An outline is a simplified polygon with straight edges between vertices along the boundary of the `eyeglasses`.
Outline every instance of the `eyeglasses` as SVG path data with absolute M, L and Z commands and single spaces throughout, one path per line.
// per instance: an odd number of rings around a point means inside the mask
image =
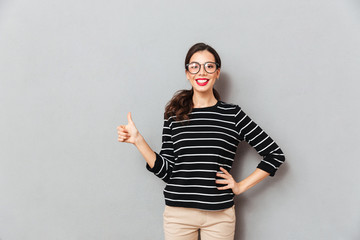
M 186 64 L 186 70 L 187 70 L 192 74 L 196 74 L 200 71 L 201 67 L 201 65 L 203 65 L 206 72 L 210 74 L 214 73 L 218 68 L 219 66 L 219 64 L 214 62 L 207 62 L 203 64 L 201 64 L 197 62 L 192 62 L 188 64 Z

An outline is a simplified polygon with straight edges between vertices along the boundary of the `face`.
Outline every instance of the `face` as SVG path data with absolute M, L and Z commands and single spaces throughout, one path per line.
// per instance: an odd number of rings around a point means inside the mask
M 186 75 L 194 90 L 194 94 L 195 92 L 202 93 L 212 93 L 212 90 L 217 78 L 219 77 L 220 73 L 220 69 L 218 69 L 213 73 L 209 74 L 211 73 L 206 72 L 204 68 L 204 64 L 207 62 L 215 62 L 215 58 L 214 58 L 213 54 L 206 50 L 202 51 L 199 51 L 192 55 L 192 56 L 189 63 L 196 62 L 200 64 L 201 64 L 200 70 L 199 72 L 195 74 L 191 74 L 190 72 L 186 70 Z

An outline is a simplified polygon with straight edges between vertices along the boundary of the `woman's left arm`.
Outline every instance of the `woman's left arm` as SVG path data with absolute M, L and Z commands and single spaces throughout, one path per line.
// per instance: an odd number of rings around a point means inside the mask
M 227 186 L 218 187 L 218 190 L 222 190 L 231 189 L 235 195 L 238 195 L 246 191 L 270 175 L 269 173 L 263 170 L 258 168 L 251 174 L 246 178 L 239 182 L 236 182 L 230 173 L 223 168 L 221 166 L 220 169 L 223 173 L 224 174 L 218 173 L 217 172 L 217 176 L 220 177 L 224 178 L 224 180 L 216 180 L 217 185 L 218 184 L 224 184 Z
M 285 160 L 284 154 L 280 148 L 270 136 L 246 114 L 242 110 L 238 105 L 236 105 L 234 119 L 235 128 L 238 133 L 238 137 L 239 141 L 245 141 L 255 149 L 259 155 L 263 157 L 261 161 L 258 165 L 255 171 L 242 181 L 238 182 L 235 181 L 230 173 L 225 169 L 221 167 L 220 170 L 224 173 L 217 173 L 217 176 L 223 178 L 223 180 L 216 180 L 216 183 L 220 184 L 224 184 L 226 185 L 218 188 L 220 190 L 232 189 L 234 194 L 239 195 L 257 184 L 268 176 L 274 176 L 279 167 Z
M 235 117 L 235 128 L 238 133 L 238 137 L 239 141 L 245 141 L 256 150 L 259 155 L 262 156 L 262 160 L 260 162 L 257 166 L 257 168 L 269 173 L 272 178 L 283 162 L 284 164 L 285 158 L 284 154 L 281 149 L 271 137 L 257 124 L 238 106 L 237 107 Z

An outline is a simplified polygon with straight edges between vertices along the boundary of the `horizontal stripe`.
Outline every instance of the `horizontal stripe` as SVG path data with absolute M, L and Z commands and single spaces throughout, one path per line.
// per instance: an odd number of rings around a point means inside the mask
M 202 154 L 186 154 L 178 155 L 178 157 L 182 157 L 197 156 L 212 156 L 221 158 L 226 159 L 231 161 L 235 160 L 218 154 L 204 154 L 200 153 Z
M 237 153 L 232 151 L 231 151 L 225 148 L 217 146 L 188 146 L 186 147 L 182 147 L 175 150 L 174 152 L 176 152 L 183 149 L 203 148 L 214 148 L 221 149 L 225 151 L 229 152 L 235 155 Z
M 171 129 L 171 127 L 173 123 L 180 123 L 186 121 L 215 121 L 222 122 L 230 124 L 233 124 L 233 122 L 226 121 L 224 120 L 209 118 L 195 118 L 193 119 L 186 120 L 176 121 L 173 122 L 169 125 Z
M 219 109 L 228 110 L 232 110 L 237 108 L 235 107 L 227 108 L 218 106 Z
M 279 146 L 277 146 L 277 148 L 271 151 L 270 154 L 274 154 L 274 152 L 280 150 L 281 151 Z M 282 153 L 282 155 L 283 155 L 283 154 Z
M 285 154 L 281 153 L 273 153 L 272 151 L 272 155 L 279 155 L 283 156 Z M 276 148 L 276 150 L 277 150 L 277 149 Z
M 231 131 L 235 133 L 236 134 L 238 134 L 236 130 L 221 126 L 209 125 L 198 125 L 194 126 L 188 125 L 190 126 L 184 126 L 174 127 L 173 130 L 177 130 L 183 128 L 192 128 L 190 127 L 194 128 L 207 127 L 219 128 Z
M 209 164 L 222 166 L 226 166 L 230 168 L 232 167 L 226 164 L 223 164 L 215 162 L 176 162 L 175 165 L 191 164 Z
M 262 143 L 267 139 L 270 137 L 268 135 L 267 137 L 252 147 L 254 147 L 255 148 Z
M 213 140 L 225 142 L 232 146 L 237 147 L 237 145 L 231 143 L 226 140 L 219 138 L 188 138 L 186 139 L 181 139 L 175 142 L 174 141 L 174 145 L 180 142 L 185 141 L 198 141 L 209 140 Z
M 252 119 L 249 123 L 242 128 L 240 130 L 239 134 L 241 134 L 242 130 L 246 128 L 246 127 L 252 123 Z
M 173 135 L 173 139 L 174 138 L 180 135 L 185 134 L 200 134 L 198 133 L 203 134 L 222 134 L 230 137 L 234 139 L 236 139 L 235 137 L 229 134 L 223 133 L 224 132 L 210 131 L 212 132 L 208 131 L 190 131 L 188 132 L 183 132 Z
M 164 151 L 168 151 L 166 150 L 173 151 L 173 148 L 163 148 L 160 150 Z
M 245 115 L 240 121 L 239 120 L 235 126 L 237 127 L 243 120 L 244 119 L 248 116 Z
M 244 140 L 247 140 L 245 139 L 247 135 L 251 134 L 252 132 L 258 128 L 258 126 L 255 127 L 250 131 L 246 134 L 244 136 Z M 250 142 L 249 140 L 248 142 Z
M 273 140 L 273 142 L 269 144 L 269 145 L 262 149 L 258 151 L 259 154 L 265 150 L 270 146 L 274 144 L 275 143 Z
M 162 156 L 164 156 L 168 157 L 173 158 L 173 155 L 163 153 Z
M 176 179 L 191 180 L 197 179 L 200 180 L 210 180 L 214 181 L 217 179 L 213 178 L 209 178 L 195 177 L 173 177 L 170 179 Z
M 167 186 L 184 187 L 193 187 L 197 188 L 195 187 L 200 188 L 217 188 L 216 186 L 212 186 L 198 185 L 186 185 L 172 184 L 168 183 L 170 184 L 167 184 Z
M 233 193 L 221 193 L 215 194 L 203 193 L 187 192 L 176 192 L 165 190 L 163 191 L 166 192 L 173 194 L 186 195 L 194 195 L 209 196 L 220 196 L 229 195 L 233 195 Z
M 206 112 L 200 111 L 202 112 L 190 112 L 189 115 L 200 114 L 214 114 L 224 116 L 229 116 L 231 117 L 235 115 L 231 114 L 225 114 L 217 112 Z M 164 119 L 164 121 L 166 121 L 171 118 L 171 119 L 175 119 L 176 117 L 174 114 L 172 117 L 171 115 L 168 119 Z
M 175 201 L 190 202 L 194 202 L 208 204 L 219 204 L 228 202 L 233 201 L 233 199 L 219 202 L 207 202 L 203 201 L 191 200 L 175 199 L 165 198 L 166 200 L 171 201 Z
M 248 142 L 250 143 L 251 142 L 263 133 L 265 131 L 261 131 L 261 132 L 250 140 Z M 254 127 L 254 129 L 255 129 L 255 128 Z
M 267 163 L 267 164 L 272 166 L 273 168 L 278 169 L 276 166 L 267 161 L 263 160 L 262 161 L 266 163 Z
M 214 114 L 224 116 L 228 116 L 232 117 L 235 115 L 231 114 L 225 114 L 217 112 L 193 112 L 189 113 L 189 115 L 200 114 Z
M 181 170 L 176 170 L 172 171 L 172 173 L 183 172 L 219 172 L 216 170 L 193 170 L 179 169 Z
M 273 157 L 274 160 L 280 162 L 278 163 L 283 163 L 285 161 L 281 160 L 277 159 L 278 158 Z

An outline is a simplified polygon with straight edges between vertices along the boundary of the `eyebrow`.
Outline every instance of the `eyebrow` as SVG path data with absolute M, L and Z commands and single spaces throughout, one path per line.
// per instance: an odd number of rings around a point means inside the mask
M 203 63 L 202 64 L 209 63 L 217 63 L 214 61 L 205 61 L 207 62 Z M 201 64 L 202 63 L 200 63 L 196 61 L 192 61 L 188 63 L 197 63 Z

